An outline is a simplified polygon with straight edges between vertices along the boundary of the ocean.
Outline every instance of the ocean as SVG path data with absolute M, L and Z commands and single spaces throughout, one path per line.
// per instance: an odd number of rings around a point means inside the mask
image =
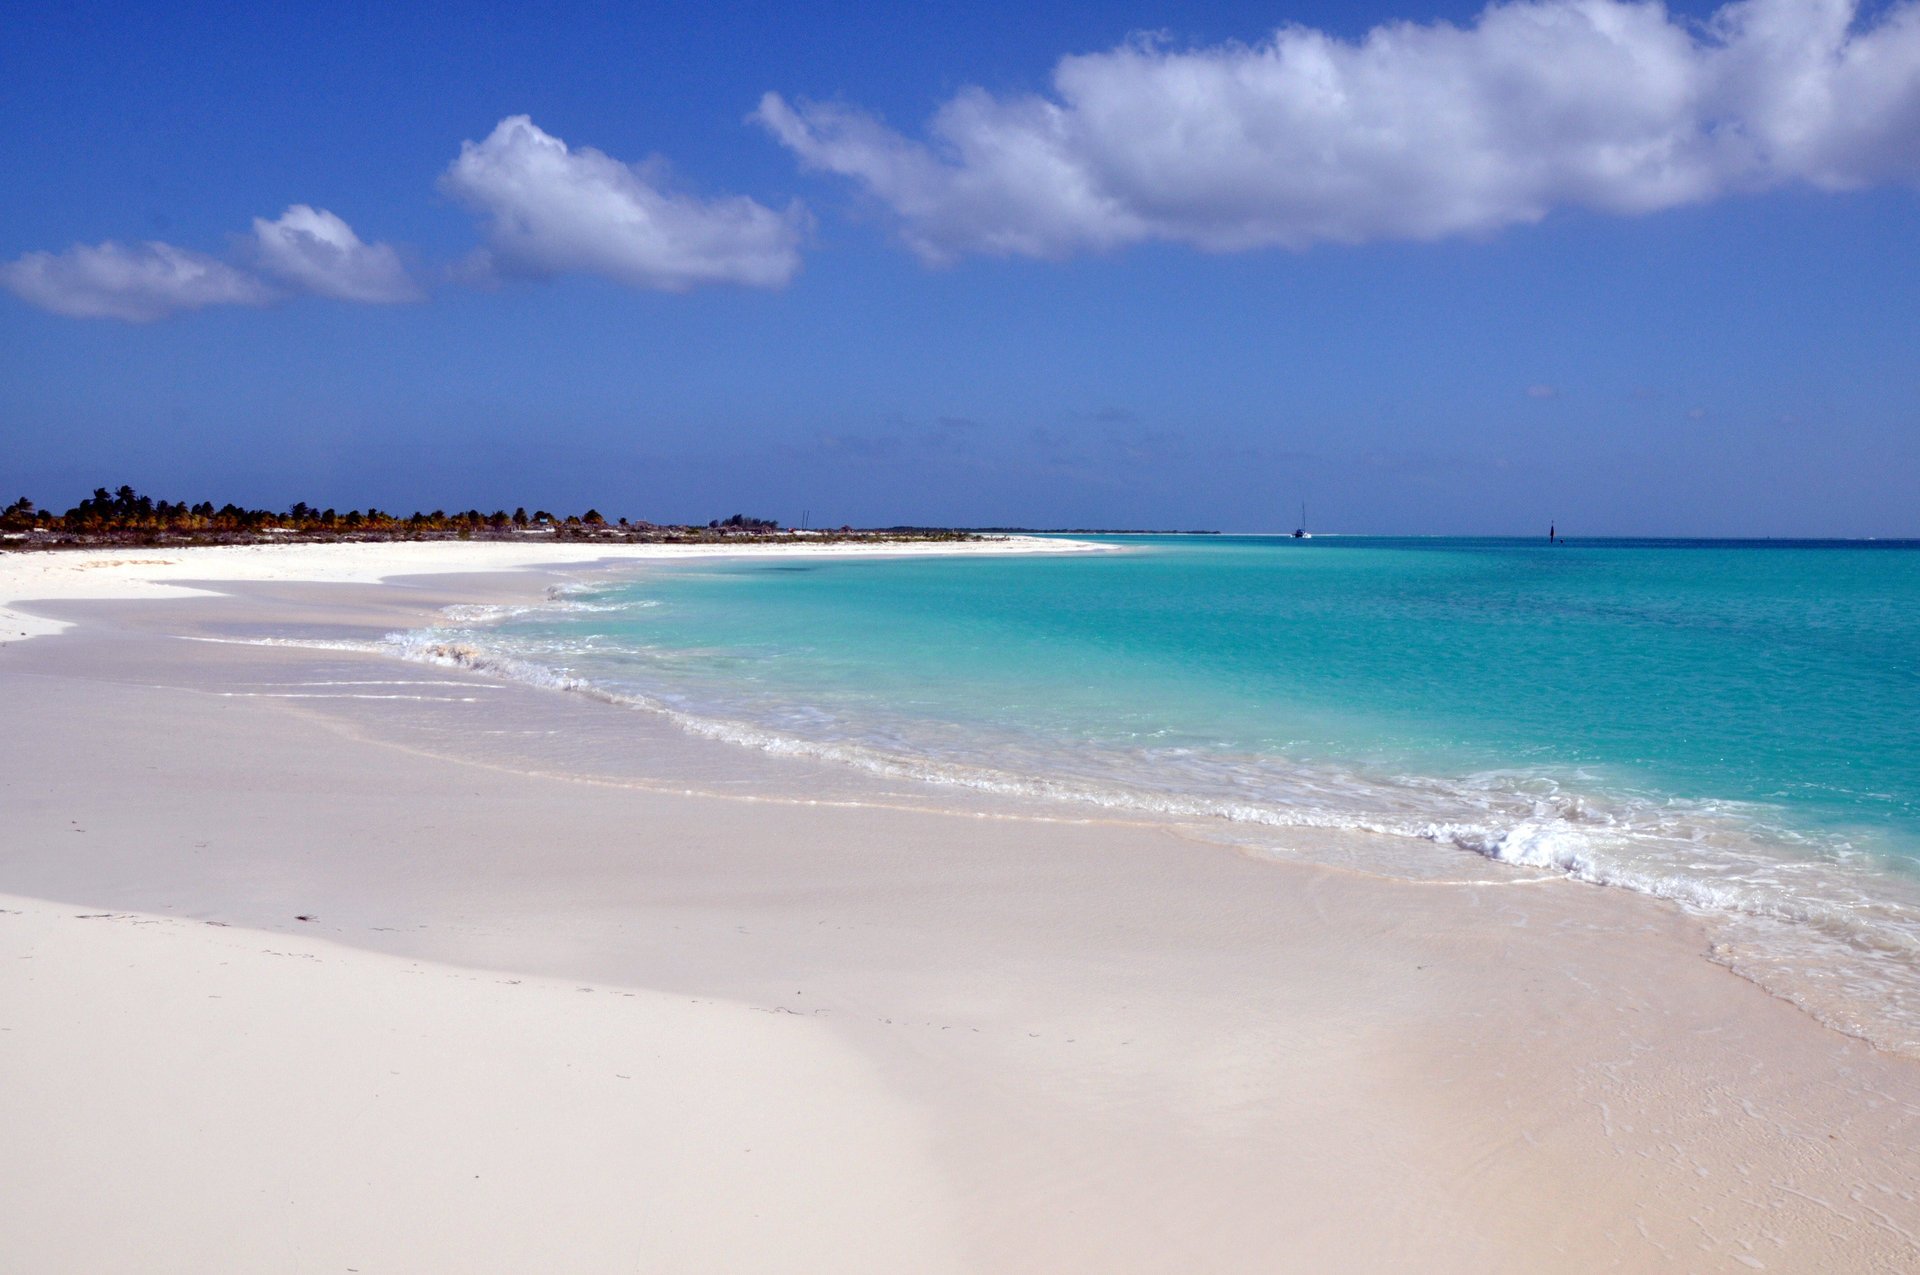
M 996 794 L 1074 811 L 1177 822 L 1194 835 L 1255 855 L 1316 858 L 1383 875 L 1444 876 L 1472 861 L 1517 880 L 1557 874 L 1666 899 L 1707 921 L 1713 958 L 1843 1030 L 1900 1052 L 1920 1052 L 1920 543 L 1748 542 L 1192 536 L 1106 538 L 1108 552 L 1025 556 L 715 559 L 655 566 L 529 607 L 457 610 L 438 628 L 393 639 L 407 655 L 480 665 L 662 716 L 697 734 L 944 790 Z

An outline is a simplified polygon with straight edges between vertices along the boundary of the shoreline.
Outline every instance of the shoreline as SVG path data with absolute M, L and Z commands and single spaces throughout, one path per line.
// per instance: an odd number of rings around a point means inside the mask
M 222 922 L 209 932 L 344 943 L 344 989 L 396 986 L 406 962 L 745 1005 L 823 1029 L 836 1052 L 807 1085 L 759 1075 L 754 1094 L 804 1106 L 823 1074 L 862 1111 L 906 1112 L 850 1162 L 924 1189 L 892 1260 L 969 1269 L 1267 1269 L 1286 1251 L 1300 1270 L 1901 1268 L 1917 1259 L 1920 1067 L 1844 1038 L 1704 958 L 1700 925 L 1653 901 L 1572 882 L 1394 882 L 1303 864 L 1256 861 L 1137 824 L 958 817 L 921 810 L 736 800 L 576 780 L 459 760 L 460 735 L 422 737 L 423 703 L 285 689 L 422 678 L 422 667 L 346 651 L 157 640 L 160 636 L 371 630 L 451 602 L 507 601 L 545 587 L 544 574 L 438 575 L 381 585 L 260 574 L 212 594 L 170 592 L 206 563 L 159 574 L 171 600 L 111 600 L 115 568 L 48 610 L 64 637 L 0 648 L 0 690 L 18 707 L 0 788 L 20 812 L 0 842 L 0 892 L 156 917 Z M 117 940 L 47 936 L 57 910 L 27 905 L 43 953 L 70 962 L 34 1044 L 10 1031 L 15 1077 L 43 1085 L 119 976 L 81 977 Z M 393 692 L 476 700 L 492 723 L 557 739 L 601 705 L 435 667 L 430 685 Z M 679 751 L 661 764 L 732 781 L 806 782 L 807 764 L 723 754 L 662 736 L 638 742 Z M 790 1267 L 886 1269 L 842 1223 Z M 207 993 L 204 970 L 146 989 L 153 1005 L 183 1010 Z M 791 1205 L 810 1150 L 802 1137 L 762 1197 Z M 150 1030 L 219 1054 L 216 1028 L 162 1015 Z M 428 1071 L 485 1066 L 455 1037 L 411 1060 Z M 695 1109 L 723 1114 L 738 1086 L 678 1081 Z M 133 1095 L 109 1067 L 72 1065 L 82 1093 Z M 262 988 L 281 991 L 295 959 L 257 963 Z M 502 1103 L 539 1097 L 496 1067 Z M 312 1215 L 289 1206 L 257 1223 L 298 1229 Z M 690 1024 L 662 1020 L 653 1040 L 684 1041 Z M 20 1119 L 71 1117 L 58 1096 Z M 340 1173 L 358 1171 L 365 1148 L 341 1146 Z M 483 1128 L 513 1115 L 491 1108 L 470 1115 Z M 338 1075 L 310 1081 L 347 1102 Z M 243 1066 L 230 1085 L 271 1084 Z M 0 1027 L 19 1017 L 0 995 Z
M 1896 957 L 1914 928 L 1900 929 L 1890 910 L 1917 904 L 1911 882 L 1896 875 L 1851 874 L 1834 867 L 1789 879 L 1785 874 L 1814 864 L 1790 859 L 1776 865 L 1790 885 L 1741 893 L 1716 868 L 1711 849 L 1695 841 L 1679 862 L 1654 863 L 1579 841 L 1583 828 L 1570 827 L 1571 847 L 1537 811 L 1484 825 L 1469 822 L 1476 812 L 1382 815 L 1399 794 L 1374 789 L 1348 810 L 1315 809 L 1316 792 L 1350 777 L 1323 771 L 1304 786 L 1302 806 L 1269 795 L 1257 806 L 1238 795 L 1159 789 L 1149 777 L 1089 778 L 1088 769 L 1049 770 L 1044 757 L 1013 766 L 978 751 L 970 758 L 794 730 L 777 721 L 622 687 L 617 667 L 609 684 L 591 668 L 555 668 L 541 654 L 522 654 L 491 628 L 497 620 L 568 608 L 573 587 L 549 590 L 546 603 L 452 607 L 424 628 L 387 635 L 377 652 L 429 667 L 449 668 L 572 694 L 673 723 L 680 731 L 650 742 L 655 753 L 683 748 L 689 736 L 721 740 L 755 753 L 808 757 L 830 763 L 807 778 L 819 791 L 838 791 L 835 775 L 856 769 L 912 788 L 914 808 L 933 809 L 950 800 L 963 810 L 1001 807 L 1035 819 L 1101 819 L 1119 825 L 1162 827 L 1215 847 L 1404 879 L 1504 882 L 1565 878 L 1675 906 L 1706 927 L 1705 957 L 1801 1010 L 1835 1032 L 1920 1062 L 1920 970 Z M 1880 926 L 1846 929 L 1817 922 L 1861 903 Z M 634 726 L 625 714 L 604 714 L 608 743 L 615 748 Z M 1574 800 L 1607 800 L 1608 793 L 1590 790 Z

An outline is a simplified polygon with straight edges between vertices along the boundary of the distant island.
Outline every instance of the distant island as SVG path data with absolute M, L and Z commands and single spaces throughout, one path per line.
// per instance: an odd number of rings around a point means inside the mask
M 610 521 L 593 507 L 580 514 L 559 515 L 543 509 L 448 512 L 440 509 L 403 515 L 371 507 L 343 512 L 298 502 L 284 512 L 238 505 L 157 501 L 125 485 L 112 492 L 103 487 L 63 514 L 43 509 L 25 496 L 0 510 L 0 549 L 25 550 L 132 544 L 221 544 L 417 540 L 513 540 L 531 537 L 637 543 L 704 543 L 737 541 L 810 543 L 877 540 L 954 541 L 980 539 L 980 533 L 941 528 L 831 529 L 786 529 L 775 520 L 735 514 L 700 525 L 655 523 L 623 517 Z

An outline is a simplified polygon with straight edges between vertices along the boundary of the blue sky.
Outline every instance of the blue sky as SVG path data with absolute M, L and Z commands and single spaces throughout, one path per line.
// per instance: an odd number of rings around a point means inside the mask
M 669 521 L 746 513 L 823 521 L 1280 529 L 1306 500 L 1315 526 L 1365 532 L 1524 532 L 1825 535 L 1919 535 L 1920 18 L 1912 1 L 1855 11 L 1837 0 L 1762 0 L 1730 8 L 1554 2 L 1501 7 L 1301 4 L 920 5 L 490 6 L 416 13 L 338 6 L 317 17 L 223 6 L 83 6 L 11 19 L 0 53 L 0 174 L 0 484 L 61 508 L 98 484 L 271 504 L 584 507 Z

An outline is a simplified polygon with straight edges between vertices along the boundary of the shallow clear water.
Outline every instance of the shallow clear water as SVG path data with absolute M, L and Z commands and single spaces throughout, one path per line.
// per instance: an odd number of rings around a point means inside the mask
M 420 651 L 464 643 L 537 678 L 576 679 L 719 737 L 932 781 L 1196 819 L 1238 844 L 1283 850 L 1302 827 L 1388 835 L 1438 855 L 1464 850 L 1669 897 L 1725 923 L 1723 959 L 1805 1002 L 1817 983 L 1828 1020 L 1888 1044 L 1920 1040 L 1920 546 L 1873 544 L 1605 542 L 1127 537 L 1115 553 L 880 560 L 765 559 L 672 566 L 535 609 L 473 614 L 409 642 Z

